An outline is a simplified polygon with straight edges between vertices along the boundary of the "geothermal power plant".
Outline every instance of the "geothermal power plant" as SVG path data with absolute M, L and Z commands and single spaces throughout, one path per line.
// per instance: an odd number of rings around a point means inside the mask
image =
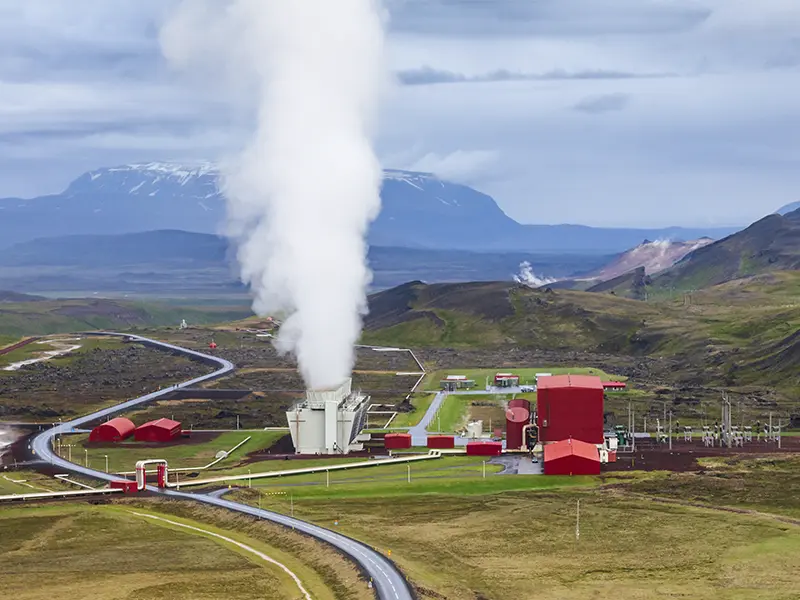
M 369 404 L 370 397 L 352 389 L 352 379 L 348 378 L 340 387 L 330 390 L 307 390 L 305 399 L 286 414 L 295 451 L 299 454 L 346 454 L 353 450 L 361 450 L 362 446 L 354 441 L 365 425 L 367 409 Z

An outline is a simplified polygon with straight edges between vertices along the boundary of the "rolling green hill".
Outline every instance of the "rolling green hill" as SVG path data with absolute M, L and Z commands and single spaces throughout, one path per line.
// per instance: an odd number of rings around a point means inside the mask
M 421 282 L 413 282 L 370 296 L 370 312 L 365 323 L 365 338 L 368 342 L 440 347 L 492 346 L 513 344 L 544 349 L 596 349 L 637 352 L 637 333 L 643 322 L 659 315 L 659 311 L 648 304 L 611 296 L 566 290 L 538 290 L 507 282 L 483 282 L 460 284 L 425 284 Z

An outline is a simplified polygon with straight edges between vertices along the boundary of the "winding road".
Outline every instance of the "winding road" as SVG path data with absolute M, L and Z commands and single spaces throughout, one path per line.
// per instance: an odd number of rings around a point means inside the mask
M 346 536 L 307 522 L 270 511 L 260 509 L 207 494 L 191 493 L 163 489 L 155 486 L 147 486 L 147 491 L 164 496 L 195 501 L 245 514 L 292 528 L 333 546 L 356 562 L 371 579 L 380 600 L 412 600 L 414 596 L 408 583 L 396 566 L 379 552 L 364 544 Z M 177 389 L 188 387 L 225 375 L 233 371 L 235 367 L 230 361 L 163 342 L 135 335 L 111 332 L 96 333 L 91 332 L 83 335 L 104 335 L 121 337 L 153 347 L 185 355 L 208 364 L 214 364 L 220 368 L 211 373 L 122 403 L 56 426 L 39 434 L 32 440 L 31 449 L 40 460 L 70 472 L 106 481 L 119 480 L 118 476 L 87 468 L 59 457 L 52 449 L 52 441 L 58 435 L 72 432 L 75 428 L 128 410 L 136 406 L 152 401 Z

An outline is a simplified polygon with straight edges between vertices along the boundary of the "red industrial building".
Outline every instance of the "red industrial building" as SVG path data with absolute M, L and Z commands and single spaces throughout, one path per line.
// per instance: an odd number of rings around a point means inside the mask
M 134 423 L 128 419 L 123 417 L 117 417 L 92 429 L 89 436 L 89 442 L 119 442 L 124 440 L 132 435 L 136 429 Z
M 427 447 L 431 449 L 453 449 L 455 446 L 455 441 L 454 436 L 448 435 L 429 435 L 427 438 Z
M 610 381 L 612 382 L 603 382 L 602 384 L 604 389 L 610 391 L 622 391 L 626 389 L 626 383 L 620 382 Z
M 411 434 L 403 433 L 387 433 L 384 438 L 384 445 L 387 450 L 400 449 L 411 449 L 412 439 Z
M 181 435 L 181 423 L 166 418 L 162 418 L 157 420 L 151 421 L 137 427 L 134 432 L 134 437 L 136 441 L 153 442 L 169 442 Z
M 559 375 L 539 378 L 537 392 L 537 423 L 539 430 L 539 440 L 544 443 L 562 441 L 570 438 L 593 444 L 602 444 L 604 440 L 603 433 L 604 429 L 603 410 L 604 391 L 600 377 L 579 375 Z
M 598 448 L 594 445 L 575 439 L 568 439 L 544 445 L 544 475 L 600 475 L 600 460 Z
M 466 446 L 466 454 L 472 456 L 499 456 L 502 452 L 502 442 L 468 442 Z
M 524 443 L 524 427 L 530 423 L 530 413 L 528 409 L 522 406 L 509 407 L 506 412 L 506 450 L 517 450 L 523 447 Z
M 519 385 L 520 379 L 519 375 L 517 375 L 510 373 L 497 373 L 494 377 L 494 385 L 497 387 L 514 387 Z

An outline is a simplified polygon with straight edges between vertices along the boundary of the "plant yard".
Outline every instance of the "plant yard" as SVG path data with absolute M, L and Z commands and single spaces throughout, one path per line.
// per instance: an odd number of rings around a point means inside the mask
M 291 570 L 315 599 L 330 600 L 341 598 L 359 600 L 371 597 L 353 566 L 327 547 L 277 526 L 236 517 L 225 512 L 172 503 L 125 502 L 115 505 L 97 506 L 74 504 L 5 508 L 0 514 L 0 572 L 4 594 L 17 600 L 44 600 L 56 597 L 90 598 L 97 600 L 125 598 L 216 599 L 221 598 L 295 600 L 303 597 L 297 585 L 284 570 L 243 549 L 203 533 L 140 515 L 152 515 L 222 535 L 262 552 Z

